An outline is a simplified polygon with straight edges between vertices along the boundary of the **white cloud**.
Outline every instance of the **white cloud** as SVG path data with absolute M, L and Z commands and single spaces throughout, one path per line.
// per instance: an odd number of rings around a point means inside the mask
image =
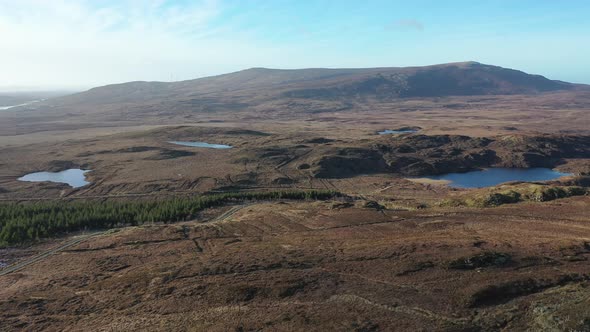
M 136 0 L 115 1 L 99 7 L 90 1 L 64 0 L 0 0 L 0 86 L 36 86 L 53 87 L 71 85 L 87 87 L 104 84 L 134 80 L 181 80 L 236 69 L 264 54 L 269 60 L 274 54 L 272 49 L 260 53 L 262 46 L 248 40 L 241 33 L 227 34 L 210 22 L 219 17 L 223 6 L 216 1 L 208 0 L 179 5 L 163 0 L 142 1 Z M 234 67 L 228 68 L 230 62 Z

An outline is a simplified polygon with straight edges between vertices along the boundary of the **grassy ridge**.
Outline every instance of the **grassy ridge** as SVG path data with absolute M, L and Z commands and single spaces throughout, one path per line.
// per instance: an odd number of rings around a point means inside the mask
M 534 184 L 519 185 L 521 186 L 504 185 L 474 192 L 471 192 L 461 196 L 443 200 L 439 205 L 442 206 L 460 206 L 482 208 L 499 206 L 505 204 L 516 203 L 526 201 L 544 202 L 562 198 L 585 195 L 590 192 L 587 188 L 576 186 L 554 186 Z
M 234 201 L 253 200 L 273 200 L 280 199 L 311 200 L 326 199 L 341 195 L 333 191 L 312 190 L 314 191 L 288 191 L 233 193 L 228 193 L 202 196 L 193 198 L 177 198 L 160 201 L 144 202 L 120 202 L 116 201 L 102 202 L 67 202 L 61 201 L 45 202 L 0 204 L 0 246 L 19 244 L 69 232 L 87 229 L 106 229 L 130 225 L 138 225 L 151 222 L 174 222 L 194 219 L 197 213 L 207 208 L 218 206 Z

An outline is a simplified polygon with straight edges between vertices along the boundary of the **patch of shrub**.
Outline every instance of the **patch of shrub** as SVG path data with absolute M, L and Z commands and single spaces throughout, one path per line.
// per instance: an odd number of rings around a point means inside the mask
M 163 149 L 156 155 L 151 157 L 145 158 L 148 160 L 161 160 L 174 159 L 184 157 L 193 156 L 197 154 L 195 152 L 180 150 Z
M 505 204 L 517 203 L 523 201 L 530 201 L 543 202 L 563 198 L 575 196 L 585 195 L 589 192 L 587 188 L 576 186 L 552 186 L 535 184 L 526 186 L 515 186 L 508 190 L 497 191 L 502 188 L 506 188 L 506 186 L 492 188 L 486 191 L 478 191 L 467 193 L 463 195 L 441 201 L 438 205 L 446 207 L 458 207 L 462 206 L 482 208 L 499 206 Z
M 470 301 L 470 307 L 482 307 L 492 305 L 496 305 L 504 303 L 518 297 L 536 293 L 548 288 L 565 285 L 570 283 L 586 281 L 590 278 L 587 275 L 573 274 L 563 275 L 555 279 L 531 279 L 517 280 L 497 285 L 489 285 L 473 294 Z
M 367 201 L 363 203 L 362 207 L 364 208 L 380 210 L 384 210 L 382 209 L 386 208 L 377 202 L 375 201 Z
M 465 257 L 454 260 L 449 263 L 449 268 L 454 269 L 465 270 L 469 270 L 486 267 L 494 267 L 503 266 L 508 264 L 512 262 L 512 258 L 510 254 L 495 252 L 484 252 L 484 253 L 469 257 Z
M 556 199 L 574 196 L 577 196 L 586 194 L 587 190 L 582 187 L 572 186 L 568 187 L 542 186 L 533 186 L 529 192 L 525 193 L 525 195 L 528 200 L 541 202 L 554 200 Z
M 501 205 L 506 204 L 516 203 L 520 201 L 521 194 L 513 190 L 508 191 L 499 193 L 493 193 L 484 198 L 483 205 L 486 206 L 497 206 Z

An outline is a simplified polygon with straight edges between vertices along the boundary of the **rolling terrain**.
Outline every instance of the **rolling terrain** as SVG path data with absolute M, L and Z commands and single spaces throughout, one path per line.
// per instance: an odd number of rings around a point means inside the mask
M 590 103 L 590 89 L 586 86 L 556 81 L 514 70 L 471 62 L 466 62 L 423 67 L 356 69 L 317 69 L 283 70 L 256 68 L 223 75 L 179 82 L 133 82 L 100 87 L 84 92 L 51 100 L 13 111 L 0 113 L 0 134 L 4 136 L 31 134 L 49 131 L 79 134 L 81 128 L 89 129 L 154 125 L 166 125 L 193 124 L 213 126 L 221 121 L 227 125 L 262 128 L 267 121 L 275 128 L 285 121 L 291 126 L 297 121 L 297 127 L 303 130 L 310 121 L 350 127 L 362 115 L 366 126 L 382 121 L 381 128 L 404 119 L 421 127 L 439 126 L 436 130 L 460 132 L 453 126 L 461 124 L 462 129 L 479 130 L 479 137 L 488 126 L 491 132 L 508 128 L 578 132 L 587 130 L 586 124 L 571 120 L 584 118 L 585 107 Z M 539 127 L 539 122 L 552 124 L 554 128 Z M 484 126 L 480 125 L 481 120 L 486 120 Z
M 164 204 L 172 199 L 205 197 L 221 193 L 251 194 L 251 200 L 234 200 L 177 218 L 171 211 L 162 212 L 163 218 L 140 224 L 113 223 L 100 227 L 75 229 L 52 236 L 21 235 L 34 241 L 14 242 L 0 250 L 0 330 L 111 330 L 296 331 L 303 330 L 388 331 L 392 329 L 414 331 L 585 331 L 590 329 L 589 298 L 590 216 L 590 87 L 471 61 L 423 67 L 399 68 L 282 70 L 259 68 L 182 82 L 134 82 L 111 85 L 0 112 L 0 209 L 22 205 L 30 211 L 48 206 L 104 206 L 110 204 Z M 477 170 L 492 167 L 525 168 L 544 167 L 570 173 L 567 177 L 536 183 L 511 182 L 480 189 L 454 188 L 423 176 Z M 89 185 L 75 189 L 60 183 L 17 181 L 24 174 L 44 171 L 57 172 L 72 168 L 87 169 Z M 257 193 L 308 192 L 313 189 L 334 193 L 328 200 L 256 199 Z M 221 150 L 175 145 L 173 141 L 205 142 L 232 146 Z M 416 131 L 411 133 L 379 135 L 385 129 Z M 100 220 L 87 219 L 71 212 L 87 224 L 100 224 Z
M 127 228 L 118 232 L 95 236 L 14 273 L 0 277 L 0 305 L 4 329 L 81 330 L 91 326 L 101 330 L 131 331 L 184 330 L 220 331 L 235 330 L 337 330 L 360 331 L 419 330 L 471 331 L 528 330 L 584 330 L 588 329 L 588 227 L 589 199 L 583 197 L 542 204 L 530 204 L 482 210 L 466 209 L 407 211 L 348 207 L 340 203 L 309 203 L 257 204 L 241 209 L 229 217 L 206 223 L 195 222 Z M 7 259 L 25 254 L 22 248 L 3 253 Z M 34 254 L 48 249 L 46 245 L 28 248 Z

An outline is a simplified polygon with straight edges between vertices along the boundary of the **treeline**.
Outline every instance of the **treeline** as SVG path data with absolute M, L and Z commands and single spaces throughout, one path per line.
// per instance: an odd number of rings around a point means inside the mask
M 69 232 L 90 229 L 108 229 L 117 227 L 155 222 L 169 223 L 194 219 L 198 213 L 204 209 L 223 205 L 231 202 L 249 200 L 275 200 L 282 199 L 305 200 L 321 200 L 341 195 L 337 192 L 322 190 L 312 190 L 310 191 L 285 191 L 263 192 L 228 193 L 201 196 L 189 198 L 185 197 L 156 201 L 106 201 L 102 202 L 84 201 L 77 202 L 67 201 L 58 201 L 27 203 L 18 203 L 0 204 L 0 246 L 20 244 Z

